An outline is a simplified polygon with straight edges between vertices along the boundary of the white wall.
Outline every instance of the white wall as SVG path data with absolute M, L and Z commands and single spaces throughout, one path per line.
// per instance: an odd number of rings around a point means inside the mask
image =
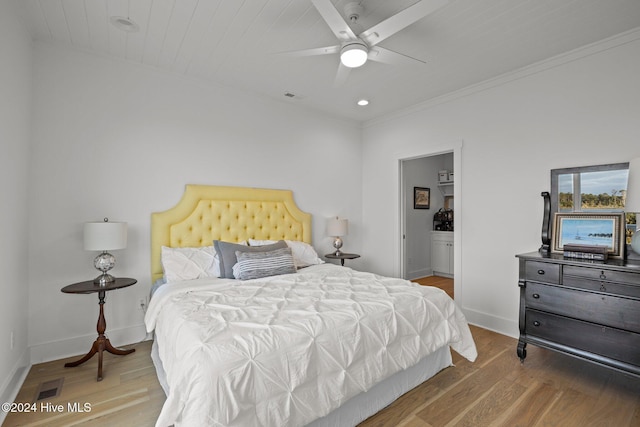
M 329 252 L 332 240 L 325 235 L 325 219 L 335 215 L 350 218 L 349 251 L 360 252 L 361 216 L 361 134 L 359 125 L 304 110 L 292 104 L 271 101 L 233 89 L 206 84 L 123 61 L 117 61 L 49 45 L 37 44 L 35 50 L 33 157 L 31 162 L 30 225 L 29 341 L 33 362 L 86 352 L 96 335 L 97 295 L 63 295 L 59 289 L 68 284 L 93 278 L 97 272 L 92 265 L 93 254 L 82 249 L 82 223 L 103 218 L 129 222 L 128 249 L 113 252 L 118 262 L 112 273 L 117 276 L 138 278 L 137 286 L 108 293 L 105 311 L 109 336 L 116 346 L 144 339 L 143 316 L 137 302 L 148 295 L 150 286 L 149 223 L 150 213 L 167 209 L 179 201 L 186 183 L 292 189 L 299 208 L 313 214 L 313 241 L 320 254 Z
M 31 73 L 32 67 L 31 40 L 25 29 L 20 26 L 12 3 L 2 0 L 0 4 L 0 99 L 0 194 L 2 198 L 0 205 L 0 269 L 2 273 L 0 305 L 0 402 L 11 401 L 15 387 L 20 385 L 20 377 L 28 364 L 28 351 L 27 344 L 28 322 L 27 317 L 28 307 L 27 290 L 29 273 L 27 266 L 28 249 L 26 236 L 28 231 L 27 214 L 29 134 L 31 99 Z M 11 349 L 11 336 L 13 332 L 14 343 Z M 5 413 L 0 412 L 0 424 Z
M 547 62 L 470 90 L 463 91 L 384 120 L 367 123 L 363 137 L 363 242 L 365 266 L 379 273 L 393 275 L 400 271 L 395 253 L 398 247 L 398 159 L 439 151 L 462 141 L 460 168 L 456 167 L 456 181 L 460 181 L 460 191 L 456 190 L 456 203 L 462 203 L 456 214 L 456 232 L 461 243 L 461 257 L 457 259 L 456 298 L 471 322 L 514 336 L 517 332 L 518 295 L 516 254 L 536 250 L 541 244 L 542 199 L 539 192 L 549 190 L 549 170 L 555 168 L 621 162 L 640 156 L 640 83 L 640 42 L 638 33 Z

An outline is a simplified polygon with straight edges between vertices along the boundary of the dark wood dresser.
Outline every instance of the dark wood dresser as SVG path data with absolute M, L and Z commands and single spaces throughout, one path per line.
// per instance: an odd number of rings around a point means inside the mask
M 534 252 L 519 255 L 519 274 L 520 300 L 519 327 L 520 331 L 517 353 L 523 363 L 526 356 L 527 343 L 557 351 L 640 376 L 640 261 L 611 260 L 600 262 L 565 258 L 561 255 Z

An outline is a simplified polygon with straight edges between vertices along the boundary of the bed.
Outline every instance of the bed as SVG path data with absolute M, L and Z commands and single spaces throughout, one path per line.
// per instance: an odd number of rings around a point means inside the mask
M 145 318 L 147 331 L 154 334 L 152 358 L 167 397 L 156 425 L 259 426 L 353 426 L 372 415 L 452 363 L 450 347 L 472 362 L 478 356 L 467 323 L 454 303 L 442 290 L 322 262 L 311 246 L 311 216 L 296 207 L 291 191 L 234 187 L 187 185 L 180 203 L 167 211 L 151 214 L 151 261 L 154 290 Z

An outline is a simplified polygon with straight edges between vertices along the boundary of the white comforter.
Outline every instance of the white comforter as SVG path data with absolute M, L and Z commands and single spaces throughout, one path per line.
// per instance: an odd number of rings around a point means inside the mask
M 160 357 L 167 375 L 169 393 L 156 425 L 213 426 L 302 426 L 329 413 L 350 398 L 399 371 L 411 366 L 435 350 L 448 345 L 472 362 L 477 357 L 476 348 L 463 315 L 449 297 L 439 289 L 417 285 L 404 280 L 383 277 L 329 264 L 307 267 L 298 273 L 245 281 L 218 279 L 202 279 L 165 285 L 158 290 L 151 301 L 145 319 L 148 332 L 155 331 Z

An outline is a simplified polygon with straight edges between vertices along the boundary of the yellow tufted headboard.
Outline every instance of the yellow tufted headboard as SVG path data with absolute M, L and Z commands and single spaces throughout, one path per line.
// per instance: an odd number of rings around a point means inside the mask
M 250 239 L 267 240 L 296 240 L 311 243 L 311 215 L 300 210 L 294 202 L 292 191 L 238 187 L 195 185 L 186 185 L 185 194 L 176 206 L 163 212 L 151 213 L 151 267 L 152 283 L 163 276 L 161 261 L 161 247 L 190 247 L 211 246 L 214 240 L 238 242 Z

